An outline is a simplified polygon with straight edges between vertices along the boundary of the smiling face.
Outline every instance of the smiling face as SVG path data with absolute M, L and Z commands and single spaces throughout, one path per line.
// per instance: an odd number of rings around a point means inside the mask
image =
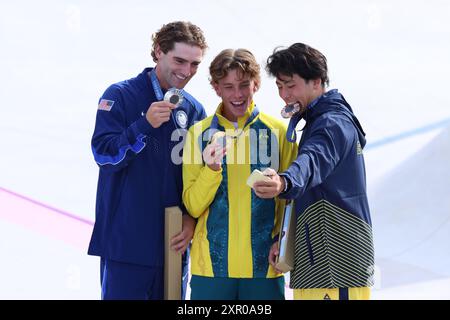
M 167 89 L 174 87 L 180 89 L 184 88 L 185 86 L 195 74 L 203 58 L 203 50 L 199 47 L 180 42 L 174 44 L 174 48 L 166 53 L 164 53 L 158 46 L 155 50 L 155 54 L 157 59 L 156 73 L 162 88 Z
M 321 80 L 319 79 L 306 81 L 298 75 L 294 73 L 291 77 L 280 73 L 276 80 L 276 84 L 278 88 L 279 96 L 283 99 L 286 104 L 291 104 L 296 102 L 300 102 L 300 113 L 304 112 L 309 103 L 324 93 L 324 89 L 321 84 Z
M 254 94 L 258 88 L 255 80 L 251 78 L 249 74 L 244 74 L 236 69 L 231 69 L 226 76 L 214 83 L 213 86 L 218 96 L 221 97 L 223 104 L 223 116 L 229 120 L 235 122 L 239 118 L 244 116 L 253 99 Z

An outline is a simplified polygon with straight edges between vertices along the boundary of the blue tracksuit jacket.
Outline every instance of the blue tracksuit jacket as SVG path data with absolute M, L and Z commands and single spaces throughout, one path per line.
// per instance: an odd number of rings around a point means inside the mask
M 134 78 L 111 85 L 105 92 L 100 100 L 92 142 L 92 150 L 95 160 L 100 167 L 96 206 L 96 219 L 88 253 L 117 261 L 159 267 L 164 263 L 164 208 L 170 206 L 182 206 L 182 181 L 181 146 L 180 141 L 184 141 L 183 135 L 190 126 L 206 117 L 203 106 L 184 90 L 184 103 L 173 111 L 171 119 L 155 130 L 146 119 L 145 114 L 152 103 L 159 100 L 150 77 L 152 68 L 148 68 Z M 174 134 L 175 128 L 180 130 Z
M 363 151 L 366 141 L 364 132 L 350 106 L 337 90 L 331 90 L 313 101 L 302 115 L 294 115 L 288 128 L 294 128 L 303 116 L 306 122 L 299 146 L 298 157 L 283 174 L 289 179 L 292 185 L 290 189 L 279 197 L 295 200 L 295 208 L 297 215 L 295 254 L 295 267 L 291 274 L 291 287 L 298 289 L 303 288 L 330 288 L 363 287 L 371 285 L 374 265 L 374 256 L 371 221 L 366 190 L 366 178 Z M 288 136 L 293 133 L 288 131 Z

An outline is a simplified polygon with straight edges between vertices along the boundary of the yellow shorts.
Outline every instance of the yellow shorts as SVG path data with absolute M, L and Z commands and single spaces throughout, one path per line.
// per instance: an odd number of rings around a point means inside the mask
M 371 291 L 369 287 L 358 287 L 354 288 L 328 288 L 306 289 L 294 289 L 293 292 L 294 296 L 294 300 L 369 300 Z

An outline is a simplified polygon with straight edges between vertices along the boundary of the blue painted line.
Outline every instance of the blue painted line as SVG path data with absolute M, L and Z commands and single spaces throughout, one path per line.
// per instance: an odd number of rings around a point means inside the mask
M 424 133 L 443 127 L 450 125 L 450 118 L 448 118 L 435 123 L 434 123 L 421 127 L 417 128 L 395 135 L 376 141 L 372 143 L 368 143 L 365 148 L 365 150 L 368 150 L 380 147 L 391 143 L 411 137 L 415 135 L 423 134 Z

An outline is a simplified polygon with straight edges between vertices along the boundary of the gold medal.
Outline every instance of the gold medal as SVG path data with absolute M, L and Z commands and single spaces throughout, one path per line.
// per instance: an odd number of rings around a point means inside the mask
M 281 112 L 281 116 L 284 118 L 290 118 L 295 114 L 300 111 L 300 103 L 296 102 L 295 103 L 289 104 L 282 108 Z

